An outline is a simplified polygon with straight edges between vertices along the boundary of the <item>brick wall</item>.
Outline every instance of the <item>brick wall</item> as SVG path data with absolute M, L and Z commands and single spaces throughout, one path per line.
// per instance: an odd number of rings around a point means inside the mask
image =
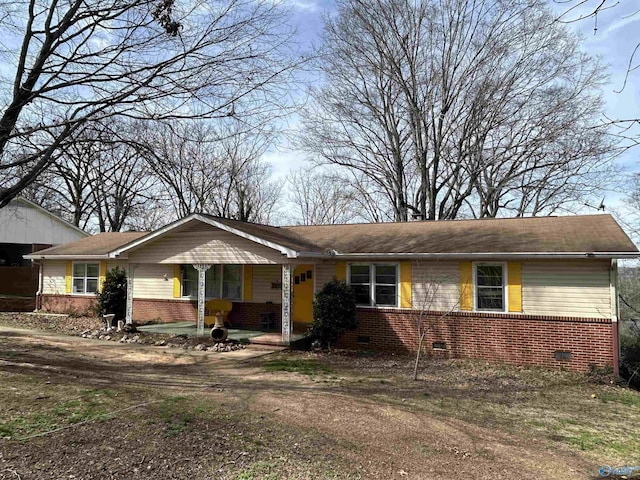
M 507 314 L 484 314 L 459 312 L 440 318 L 443 314 L 435 312 L 427 317 L 428 332 L 425 338 L 423 351 L 429 355 L 453 358 L 473 358 L 522 365 L 537 365 L 549 367 L 562 367 L 572 370 L 585 371 L 591 363 L 602 367 L 614 365 L 613 326 L 611 320 L 603 319 L 553 317 L 537 317 Z M 404 352 L 415 351 L 417 347 L 416 315 L 407 310 L 358 308 L 359 328 L 355 331 L 346 333 L 338 343 L 338 347 Z M 555 351 L 571 352 L 571 360 L 556 360 Z M 433 342 L 445 342 L 445 351 L 433 350 Z
M 228 319 L 234 328 L 256 329 L 260 329 L 260 317 L 262 313 L 273 312 L 275 319 L 275 326 L 272 330 L 277 331 L 281 331 L 281 304 L 275 304 L 239 302 L 234 302 L 232 310 L 228 315 Z
M 426 355 L 453 358 L 472 358 L 521 365 L 536 365 L 582 371 L 588 370 L 590 365 L 605 366 L 617 366 L 614 354 L 614 333 L 616 324 L 606 319 L 555 317 L 537 317 L 525 315 L 458 312 L 442 317 L 442 313 L 435 312 L 427 316 L 428 331 L 423 348 Z M 358 308 L 359 328 L 355 331 L 345 333 L 338 343 L 339 348 L 368 349 L 380 351 L 413 352 L 417 349 L 416 314 L 408 310 Z M 139 321 L 157 320 L 164 321 L 197 321 L 197 301 L 134 299 L 134 320 Z M 228 318 L 234 328 L 259 329 L 261 313 L 274 312 L 276 332 L 281 330 L 281 304 L 235 302 Z M 43 309 L 51 312 L 78 313 L 90 311 L 96 300 L 92 297 L 57 295 L 44 295 Z M 555 359 L 556 351 L 571 353 L 571 359 Z M 444 342 L 444 350 L 434 350 L 433 342 Z
M 144 323 L 152 320 L 163 322 L 190 321 L 197 322 L 197 301 L 187 300 L 139 299 L 134 298 L 133 303 L 133 320 Z
M 48 295 L 50 294 L 41 296 L 41 310 L 53 313 L 64 313 L 81 316 L 82 315 L 95 315 L 96 303 L 96 297 L 92 295 L 85 296 L 71 295 Z
M 197 301 L 187 300 L 139 299 L 134 299 L 133 306 L 133 319 L 138 322 L 158 321 L 163 322 L 190 321 L 197 322 Z M 228 317 L 234 328 L 258 329 L 260 325 L 260 317 L 262 313 L 273 312 L 275 319 L 275 326 L 273 330 L 281 331 L 281 304 L 233 302 L 233 307 Z M 42 309 L 49 312 L 58 313 L 68 313 L 81 314 L 85 312 L 90 312 L 95 305 L 95 296 L 43 295 L 42 300 Z

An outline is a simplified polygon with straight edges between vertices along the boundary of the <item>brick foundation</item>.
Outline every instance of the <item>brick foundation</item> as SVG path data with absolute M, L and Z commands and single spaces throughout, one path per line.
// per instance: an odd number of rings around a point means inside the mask
M 133 299 L 133 320 L 137 322 L 143 323 L 151 321 L 164 322 L 189 321 L 197 322 L 197 301 L 189 300 L 173 300 L 151 299 Z
M 588 370 L 591 364 L 601 367 L 614 366 L 614 344 L 612 322 L 607 319 L 556 317 L 537 317 L 522 315 L 498 314 L 484 314 L 457 312 L 442 318 L 442 313 L 435 312 L 427 317 L 428 328 L 423 347 L 426 355 L 450 358 L 473 358 L 519 365 L 535 365 L 581 371 Z M 403 352 L 408 352 L 417 350 L 417 315 L 406 310 L 358 308 L 359 327 L 356 331 L 348 332 L 338 342 L 338 347 Z M 555 351 L 571 352 L 571 360 L 556 360 Z M 433 342 L 445 342 L 445 350 L 433 350 Z
M 281 304 L 254 303 L 240 302 L 234 302 L 232 310 L 229 314 L 228 318 L 234 328 L 242 328 L 256 330 L 260 330 L 260 317 L 262 313 L 270 312 L 274 314 L 275 322 L 275 326 L 271 330 L 281 332 Z
M 445 316 L 441 313 L 434 312 L 427 316 L 428 331 L 423 347 L 426 355 L 450 358 L 464 358 L 503 362 L 518 365 L 534 365 L 580 371 L 588 370 L 591 365 L 617 367 L 617 357 L 614 353 L 616 324 L 607 319 L 559 317 L 537 317 L 528 315 L 457 312 Z M 346 332 L 336 345 L 341 348 L 360 349 L 394 352 L 414 352 L 417 348 L 416 315 L 409 310 L 358 308 L 359 327 L 356 331 Z M 141 322 L 153 320 L 165 322 L 182 321 L 197 321 L 197 302 L 190 300 L 170 300 L 134 299 L 134 320 Z M 259 329 L 261 313 L 273 311 L 275 318 L 275 331 L 281 331 L 281 304 L 234 302 L 228 319 L 235 328 Z M 59 295 L 43 295 L 43 309 L 50 312 L 75 313 L 90 312 L 95 303 L 95 297 Z M 570 352 L 571 359 L 555 359 L 556 352 Z M 434 350 L 433 342 L 444 342 L 444 350 Z
M 94 295 L 81 296 L 77 295 L 48 295 L 41 295 L 41 302 L 40 309 L 47 312 L 58 313 L 66 313 L 76 316 L 91 315 L 95 315 L 97 303 Z

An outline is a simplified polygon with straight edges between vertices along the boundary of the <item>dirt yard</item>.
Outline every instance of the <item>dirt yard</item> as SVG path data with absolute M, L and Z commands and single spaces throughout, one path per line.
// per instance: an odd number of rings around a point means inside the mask
M 419 382 L 411 381 L 411 358 L 346 353 L 323 354 L 278 352 L 267 355 L 253 347 L 241 351 L 224 353 L 187 351 L 86 339 L 75 336 L 0 327 L 0 478 L 25 480 L 59 478 L 92 479 L 114 478 L 195 479 L 439 479 L 462 478 L 484 479 L 599 478 L 599 466 L 640 465 L 640 394 L 614 385 L 606 378 L 491 365 L 478 362 L 426 361 L 421 365 Z

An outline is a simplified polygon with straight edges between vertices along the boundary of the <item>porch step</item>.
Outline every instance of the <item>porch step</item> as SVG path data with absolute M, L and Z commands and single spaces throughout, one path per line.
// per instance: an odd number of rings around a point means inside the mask
M 252 337 L 247 339 L 250 344 L 262 345 L 281 346 L 291 346 L 300 341 L 306 336 L 303 334 L 292 334 L 290 338 L 290 342 L 288 344 L 282 341 L 282 335 L 279 333 L 266 333 L 263 335 Z

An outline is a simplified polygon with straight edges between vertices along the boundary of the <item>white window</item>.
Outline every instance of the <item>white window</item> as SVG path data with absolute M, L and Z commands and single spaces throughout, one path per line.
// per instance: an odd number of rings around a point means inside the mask
M 73 263 L 73 279 L 72 283 L 73 287 L 72 293 L 76 294 L 94 294 L 98 291 L 99 273 L 100 268 L 98 263 Z
M 349 283 L 354 291 L 356 298 L 356 304 L 364 306 L 381 306 L 398 307 L 398 268 L 397 264 L 355 264 L 349 266 Z
M 207 299 L 218 298 L 223 298 L 233 300 L 241 300 L 242 296 L 242 265 L 213 265 L 205 272 L 205 296 Z M 182 297 L 197 297 L 198 293 L 198 271 L 191 265 L 182 265 Z
M 474 269 L 475 305 L 475 309 L 479 311 L 506 311 L 506 302 L 505 290 L 506 282 L 505 268 L 504 264 L 475 264 Z

